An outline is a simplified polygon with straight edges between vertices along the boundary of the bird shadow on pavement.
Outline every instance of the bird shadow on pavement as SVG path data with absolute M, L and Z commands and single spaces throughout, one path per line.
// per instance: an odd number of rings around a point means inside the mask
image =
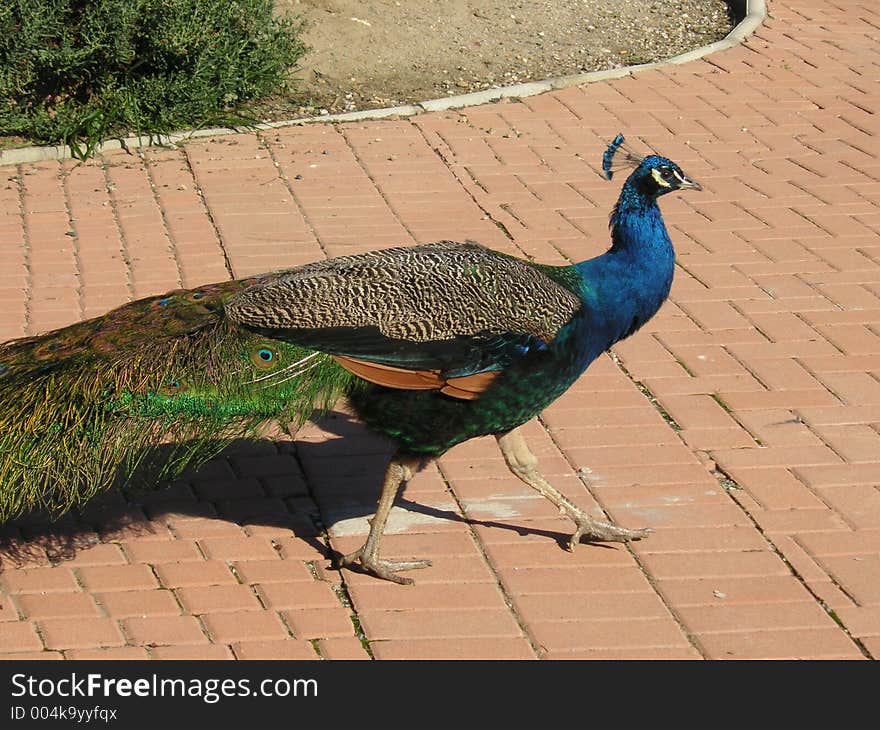
M 79 553 L 101 544 L 158 539 L 227 537 L 236 531 L 225 528 L 236 526 L 248 536 L 263 536 L 280 550 L 278 540 L 300 539 L 335 565 L 341 555 L 327 545 L 326 534 L 344 520 L 361 520 L 364 526 L 375 511 L 384 471 L 393 448 L 388 441 L 371 433 L 348 414 L 335 411 L 315 423 L 325 437 L 309 440 L 243 440 L 234 442 L 213 460 L 169 483 L 148 485 L 137 477 L 126 485 L 113 488 L 55 520 L 47 512 L 35 511 L 0 526 L 0 570 L 60 564 L 75 559 Z M 464 517 L 449 494 L 448 504 L 432 504 L 400 494 L 395 504 L 422 520 L 456 521 L 552 539 L 564 549 L 569 535 L 535 526 Z M 172 449 L 168 445 L 151 450 L 150 458 L 161 462 Z

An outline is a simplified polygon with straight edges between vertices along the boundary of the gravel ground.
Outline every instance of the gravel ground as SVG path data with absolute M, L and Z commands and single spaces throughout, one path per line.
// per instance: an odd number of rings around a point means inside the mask
M 619 67 L 663 59 L 721 39 L 733 26 L 725 0 L 550 0 L 545 2 L 520 0 L 276 0 L 277 11 L 297 15 L 306 22 L 305 40 L 312 49 L 296 72 L 303 101 L 295 111 L 302 114 L 325 114 L 397 105 L 546 78 Z

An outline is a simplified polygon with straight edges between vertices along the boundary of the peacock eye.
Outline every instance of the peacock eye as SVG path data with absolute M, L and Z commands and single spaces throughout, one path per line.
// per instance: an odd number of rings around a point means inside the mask
M 669 181 L 674 177 L 674 171 L 668 167 L 664 167 L 660 169 L 660 174 L 663 179 Z
M 258 357 L 265 362 L 269 362 L 275 357 L 271 350 L 263 348 L 258 351 Z

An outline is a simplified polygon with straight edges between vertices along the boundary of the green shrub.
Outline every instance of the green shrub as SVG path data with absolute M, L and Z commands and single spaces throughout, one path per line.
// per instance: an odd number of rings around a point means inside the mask
M 248 120 L 243 104 L 283 91 L 292 68 L 305 51 L 297 21 L 273 17 L 272 0 L 0 0 L 0 135 L 18 135 L 40 143 L 67 143 L 78 157 L 90 154 L 101 139 L 130 132 L 156 134 L 186 127 L 241 123 Z

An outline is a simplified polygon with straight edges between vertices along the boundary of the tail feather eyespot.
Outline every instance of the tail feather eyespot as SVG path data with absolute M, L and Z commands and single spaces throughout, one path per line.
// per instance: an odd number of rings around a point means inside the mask
M 188 390 L 189 386 L 185 380 L 181 379 L 172 379 L 158 389 L 158 392 L 163 395 L 178 395 Z
M 263 346 L 254 350 L 251 355 L 251 360 L 254 365 L 261 369 L 268 369 L 274 367 L 278 364 L 279 355 L 277 351 L 269 347 Z

